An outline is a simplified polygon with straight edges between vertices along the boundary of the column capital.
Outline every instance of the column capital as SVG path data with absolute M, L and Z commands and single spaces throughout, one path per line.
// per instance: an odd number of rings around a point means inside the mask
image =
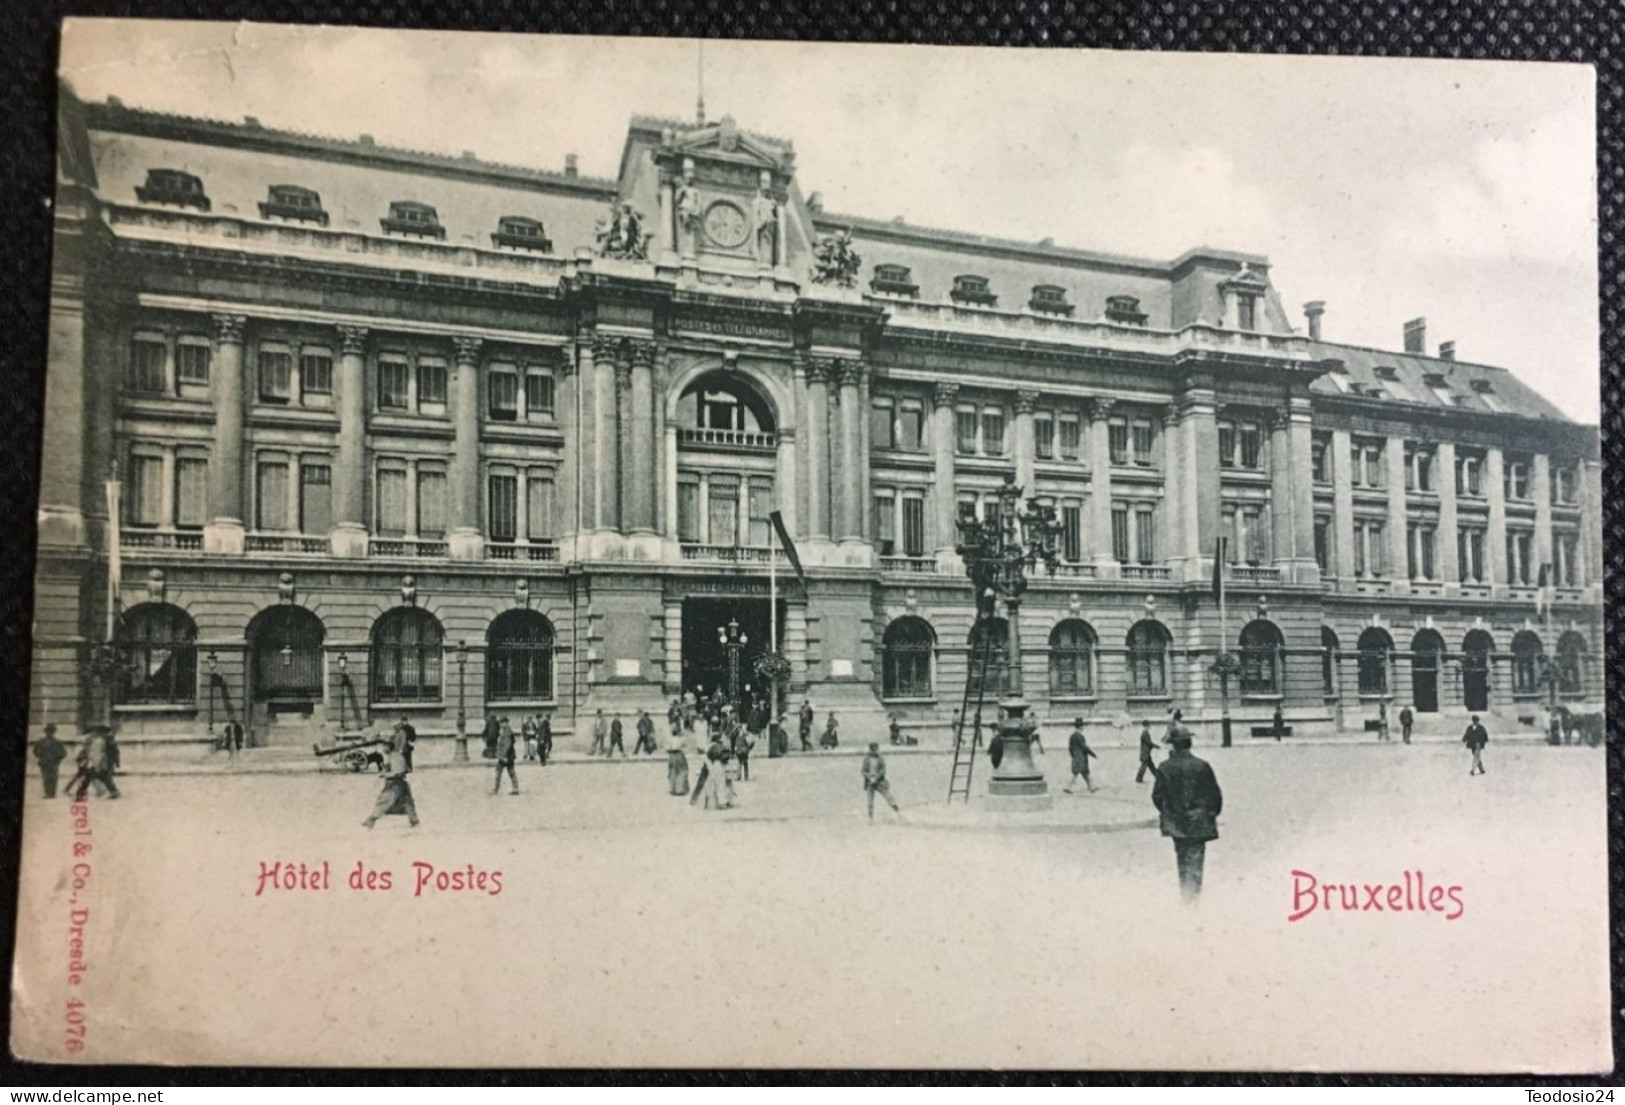
M 576 372 L 576 364 L 573 346 L 567 344 L 553 348 L 554 369 L 561 378 L 568 378 Z
M 861 359 L 844 359 L 834 362 L 833 376 L 838 377 L 839 387 L 859 387 L 863 384 L 867 371 L 867 365 Z
M 591 339 L 591 348 L 595 360 L 608 360 L 612 361 L 617 359 L 624 339 L 614 336 L 608 336 L 595 333 Z
M 806 370 L 807 379 L 809 384 L 827 384 L 835 370 L 834 362 L 827 358 L 812 358 L 807 361 Z
M 954 406 L 961 389 L 961 384 L 940 382 L 934 385 L 932 396 L 934 406 L 938 408 L 950 407 Z
M 631 364 L 636 367 L 643 368 L 652 368 L 658 352 L 658 347 L 655 341 L 643 339 L 634 339 L 629 342 L 631 349 Z
M 339 337 L 341 355 L 354 356 L 365 356 L 369 332 L 366 327 L 353 325 L 338 325 L 337 332 Z
M 1115 399 L 1107 397 L 1093 397 L 1084 400 L 1082 405 L 1084 410 L 1092 421 L 1104 421 L 1108 419 L 1116 405 Z
M 1164 427 L 1177 425 L 1180 420 L 1181 412 L 1178 404 L 1171 402 L 1162 406 L 1158 412 L 1158 418 Z
M 216 339 L 219 343 L 228 344 L 241 344 L 244 339 L 244 331 L 247 319 L 245 315 L 238 314 L 218 313 L 213 315 L 216 331 Z
M 460 365 L 472 365 L 477 363 L 484 340 L 476 337 L 460 336 L 453 339 L 456 362 Z
M 1290 413 L 1286 408 L 1276 407 L 1263 411 L 1263 422 L 1268 430 L 1272 433 L 1288 430 L 1290 423 Z
M 1017 414 L 1032 414 L 1041 396 L 1041 391 L 1024 389 L 1016 391 L 1015 410 Z

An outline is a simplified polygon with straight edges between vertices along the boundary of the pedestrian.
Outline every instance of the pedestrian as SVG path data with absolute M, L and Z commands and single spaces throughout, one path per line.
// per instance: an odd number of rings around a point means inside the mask
M 711 770 L 710 746 L 715 737 L 703 738 L 695 733 L 694 742 L 695 759 L 700 765 L 700 770 L 695 780 L 690 798 L 691 807 L 697 804 L 709 793 L 708 789 Z
M 898 817 L 902 818 L 900 808 L 891 794 L 886 777 L 886 768 L 884 759 L 879 750 L 878 742 L 871 742 L 868 747 L 868 752 L 863 760 L 861 770 L 866 794 L 868 819 L 872 824 L 874 817 L 874 802 L 876 793 L 880 794 Z
M 787 718 L 781 715 L 769 725 L 769 758 L 779 758 L 785 756 L 788 750 L 788 736 L 784 723 Z
M 121 773 L 121 751 L 117 738 L 117 734 L 109 727 L 105 730 L 107 774 L 111 776 Z
M 398 727 L 394 732 L 384 763 L 384 784 L 373 811 L 362 823 L 369 831 L 380 817 L 392 815 L 406 815 L 411 827 L 416 828 L 420 823 L 410 785 L 406 777 L 410 772 L 404 753 L 404 735 Z M 493 745 L 493 759 L 496 750 Z
M 1222 811 L 1222 794 L 1211 766 L 1191 753 L 1192 737 L 1182 725 L 1169 739 L 1171 751 L 1158 770 L 1152 792 L 1152 800 L 1159 813 L 1161 834 L 1173 840 L 1182 895 L 1187 902 L 1194 902 L 1201 895 L 1206 843 L 1218 838 L 1217 817 Z
M 536 725 L 533 717 L 525 717 L 521 725 L 521 731 L 524 747 L 524 759 L 528 762 L 535 761 L 537 757 L 536 736 Z
M 703 776 L 706 781 L 704 808 L 708 810 L 713 808 L 722 809 L 732 806 L 731 782 L 727 779 L 727 762 L 730 758 L 730 754 L 720 732 L 714 732 L 706 753 L 707 769 Z
M 1150 721 L 1142 718 L 1139 728 L 1139 769 L 1134 774 L 1134 783 L 1146 783 L 1146 772 L 1150 772 L 1153 778 L 1157 777 L 1157 760 L 1154 755 L 1157 750 L 1157 743 L 1150 735 Z
M 1029 717 L 1024 719 L 1031 723 L 1026 728 L 1030 746 L 1040 754 L 1044 754 L 1040 733 L 1040 727 L 1035 718 Z
M 553 737 L 550 714 L 544 714 L 539 717 L 537 733 L 539 763 L 544 766 L 548 763 L 553 747 Z
M 683 747 L 684 742 L 680 725 L 673 725 L 666 746 L 668 758 L 668 791 L 671 796 L 683 796 L 689 794 L 688 764 Z
M 402 747 L 406 770 L 409 774 L 413 769 L 413 758 L 417 736 L 416 731 L 406 716 L 402 716 L 398 724 L 402 737 Z M 505 717 L 500 723 L 501 727 L 506 728 L 508 723 Z
M 1273 710 L 1272 719 L 1272 730 L 1274 738 L 1278 743 L 1284 735 L 1284 716 L 1280 705 L 1278 703 Z
M 589 755 L 596 756 L 602 754 L 607 755 L 609 730 L 607 720 L 604 716 L 602 708 L 597 708 L 592 728 L 593 740 Z
M 738 765 L 738 771 L 742 781 L 749 781 L 749 758 L 756 742 L 756 735 L 746 726 L 736 724 L 732 746 Z
M 54 723 L 48 723 L 44 728 L 43 734 L 34 747 L 34 754 L 40 768 L 45 799 L 55 799 L 58 784 L 60 767 L 67 754 L 66 746 L 56 737 L 57 727 Z
M 813 708 L 809 700 L 804 700 L 798 715 L 800 751 L 812 751 L 811 736 L 814 720 Z
M 832 750 L 838 747 L 838 723 L 835 715 L 832 711 L 827 718 L 826 726 L 819 740 L 820 747 L 827 750 Z
M 890 744 L 894 746 L 902 744 L 902 740 L 901 727 L 898 719 L 894 713 L 893 715 L 889 715 L 889 723 L 888 728 Z
M 78 770 L 69 787 L 73 801 L 83 802 L 92 783 L 103 789 L 107 797 L 114 799 L 121 797 L 112 776 L 109 755 L 109 738 L 111 731 L 106 725 L 96 724 L 88 727 L 87 734 L 76 760 Z
M 638 737 L 634 750 L 634 754 L 656 754 L 658 747 L 654 735 L 654 724 L 647 710 L 642 710 L 635 725 Z
M 1175 734 L 1185 729 L 1182 722 L 1182 709 L 1175 709 L 1172 713 L 1168 723 L 1164 741 L 1171 747 Z
M 1382 700 L 1379 704 L 1378 731 L 1379 741 L 1387 741 L 1391 739 L 1390 735 L 1387 700 Z
M 615 750 L 619 750 L 623 758 L 627 758 L 627 753 L 624 747 L 623 738 L 623 725 L 618 716 L 611 720 L 609 728 L 609 742 L 604 751 L 605 758 L 610 758 Z
M 496 746 L 499 727 L 497 715 L 493 712 L 489 712 L 486 718 L 482 732 L 483 747 L 482 752 L 482 758 L 489 759 L 494 759 L 496 754 Z
M 1401 726 L 1403 743 L 1407 744 L 1411 743 L 1411 737 L 1414 720 L 1414 715 L 1409 705 L 1405 705 L 1400 711 L 1398 717 Z
M 1071 762 L 1072 778 L 1063 792 L 1073 794 L 1076 779 L 1081 776 L 1089 792 L 1094 792 L 1090 774 L 1089 759 L 1098 755 L 1089 748 L 1083 729 L 1083 720 L 1080 716 L 1074 720 L 1074 728 L 1070 735 L 1068 744 Z
M 491 794 L 496 795 L 500 790 L 503 773 L 507 772 L 511 787 L 510 794 L 515 796 L 519 793 L 515 768 L 516 754 L 516 744 L 513 732 L 508 720 L 504 717 L 499 729 L 494 782 Z
M 680 697 L 674 697 L 668 710 L 668 720 L 669 728 L 674 732 L 680 731 L 683 723 L 683 711 Z
M 1487 731 L 1481 723 L 1478 714 L 1473 714 L 1469 726 L 1465 731 L 1463 742 L 1471 753 L 1472 761 L 1469 775 L 1481 775 L 1486 772 L 1482 762 L 1482 752 L 1489 739 Z
M 245 729 L 239 720 L 232 718 L 227 721 L 225 727 L 226 745 L 231 758 L 235 761 L 244 746 Z

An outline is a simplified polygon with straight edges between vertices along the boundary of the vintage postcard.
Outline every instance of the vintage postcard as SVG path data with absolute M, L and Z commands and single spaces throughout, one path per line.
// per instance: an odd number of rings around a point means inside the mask
M 158 1064 L 1596 1072 L 1610 1067 L 1593 71 L 1581 66 L 505 36 L 277 26 L 71 20 L 64 26 L 54 255 L 12 1046 L 26 1060 Z

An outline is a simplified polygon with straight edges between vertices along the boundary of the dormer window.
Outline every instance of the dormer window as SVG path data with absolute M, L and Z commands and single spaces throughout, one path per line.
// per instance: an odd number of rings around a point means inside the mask
M 267 200 L 259 204 L 261 218 L 277 218 L 296 221 L 312 222 L 324 226 L 328 225 L 329 217 L 322 207 L 319 193 L 297 185 L 271 185 Z
M 1148 316 L 1140 310 L 1139 300 L 1134 296 L 1119 295 L 1107 297 L 1105 316 L 1109 322 L 1129 325 L 1144 326 Z
M 1034 286 L 1029 306 L 1033 311 L 1070 317 L 1074 311 L 1074 306 L 1068 302 L 1066 289 L 1060 286 L 1043 284 Z
M 961 305 L 970 304 L 990 307 L 997 305 L 997 295 L 990 291 L 988 278 L 979 275 L 963 274 L 955 277 L 950 296 L 954 302 Z
M 201 179 L 193 174 L 171 169 L 149 169 L 145 184 L 136 188 L 137 197 L 140 202 L 190 207 L 206 212 L 211 211 L 211 203 L 204 191 Z
M 491 236 L 493 246 L 506 246 L 519 249 L 526 249 L 546 253 L 552 251 L 552 242 L 546 237 L 543 225 L 539 220 L 523 216 L 508 215 L 500 218 L 498 228 Z
M 1504 401 L 1495 392 L 1490 380 L 1481 378 L 1472 380 L 1472 387 L 1486 407 L 1495 412 L 1505 413 L 1508 409 Z
M 1392 381 L 1398 379 L 1398 370 L 1393 366 L 1381 365 L 1374 367 L 1374 372 L 1379 379 Z
M 895 264 L 880 264 L 875 266 L 871 282 L 871 290 L 878 294 L 889 294 L 916 297 L 918 293 L 918 285 L 912 281 L 910 269 L 906 266 Z
M 388 216 L 381 220 L 381 226 L 384 232 L 431 238 L 441 240 L 445 239 L 445 228 L 441 225 L 435 207 L 414 201 L 395 201 L 390 204 Z
M 1446 405 L 1455 405 L 1456 397 L 1443 374 L 1435 373 L 1429 373 L 1424 376 L 1425 384 L 1435 397 L 1442 403 Z

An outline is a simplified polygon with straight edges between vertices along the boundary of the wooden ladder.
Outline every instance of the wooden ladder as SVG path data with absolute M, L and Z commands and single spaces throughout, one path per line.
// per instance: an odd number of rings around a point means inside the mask
M 962 796 L 967 804 L 970 796 L 975 759 L 980 746 L 983 708 L 986 694 L 987 670 L 992 650 L 992 633 L 983 627 L 980 615 L 971 635 L 975 643 L 971 651 L 964 694 L 955 729 L 954 755 L 947 800 L 950 804 L 956 796 Z M 965 731 L 968 722 L 972 728 L 968 739 Z M 970 716 L 974 691 L 974 716 Z

